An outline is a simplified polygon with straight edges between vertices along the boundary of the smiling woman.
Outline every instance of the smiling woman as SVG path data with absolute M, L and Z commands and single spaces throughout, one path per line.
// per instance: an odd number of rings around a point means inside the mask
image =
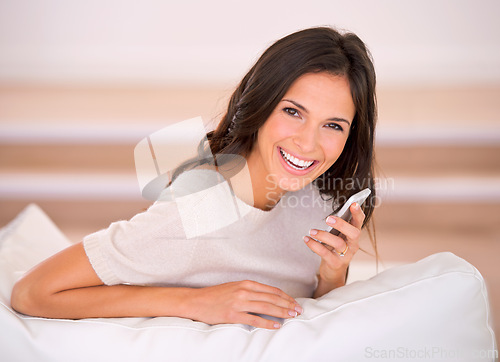
M 209 149 L 217 158 L 180 166 L 159 200 L 146 211 L 127 221 L 119 221 L 46 260 L 31 270 L 17 282 L 13 289 L 11 302 L 16 311 L 37 316 L 61 318 L 177 316 L 209 323 L 243 323 L 256 327 L 280 329 L 279 318 L 293 318 L 304 311 L 295 298 L 302 297 L 318 297 L 344 284 L 349 263 L 359 248 L 360 231 L 370 219 L 374 208 L 373 141 L 376 114 L 375 75 L 371 58 L 363 42 L 353 33 L 342 34 L 333 29 L 324 27 L 302 30 L 279 40 L 266 50 L 237 87 L 217 128 L 209 133 L 199 149 L 202 155 Z M 363 206 L 351 205 L 352 222 L 336 217 L 325 218 L 342 200 L 364 188 L 371 188 L 371 196 Z M 330 226 L 341 232 L 340 237 L 324 230 Z M 309 199 L 308 204 L 290 201 Z M 193 189 L 194 184 L 208 186 Z M 246 198 L 242 189 L 252 194 Z
M 310 178 L 323 196 L 335 199 L 346 199 L 355 192 L 368 187 L 373 190 L 363 209 L 366 215 L 365 224 L 369 221 L 376 199 L 373 176 L 373 155 L 374 133 L 377 113 L 375 92 L 376 78 L 371 56 L 362 41 L 353 33 L 342 34 L 330 28 L 312 28 L 294 33 L 279 40 L 267 49 L 242 80 L 230 100 L 227 111 L 216 130 L 208 134 L 212 154 L 235 154 L 249 156 L 255 145 L 259 145 L 259 136 L 267 127 L 266 122 L 275 118 L 282 111 L 301 119 L 308 128 L 314 122 L 323 122 L 331 128 L 344 130 L 345 144 L 335 164 Z M 295 146 L 280 144 L 280 149 L 299 160 L 308 161 L 315 160 Z M 346 181 L 357 186 L 356 190 L 344 187 Z M 279 198 L 270 201 L 270 208 Z M 290 122 L 287 126 L 292 128 L 294 124 Z M 300 164 L 291 166 L 301 168 Z M 305 133 L 310 136 L 314 133 Z
M 297 191 L 297 185 L 304 186 L 312 182 L 330 168 L 342 153 L 349 134 L 350 126 L 355 114 L 355 109 L 346 77 L 336 76 L 326 72 L 305 74 L 295 81 L 278 104 L 258 133 L 257 140 L 247 160 L 254 183 L 254 197 L 258 208 L 272 208 L 286 191 Z M 267 181 L 263 188 L 257 181 L 263 179 Z M 269 191 L 273 191 L 274 201 L 268 198 Z M 273 185 L 281 185 L 274 189 Z

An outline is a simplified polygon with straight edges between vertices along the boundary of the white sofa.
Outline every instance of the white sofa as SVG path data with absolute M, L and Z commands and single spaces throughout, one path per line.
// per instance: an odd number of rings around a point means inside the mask
M 317 300 L 304 298 L 299 300 L 304 309 L 303 315 L 285 322 L 280 330 L 274 331 L 253 328 L 243 325 L 210 325 L 185 319 L 169 317 L 145 318 L 121 318 L 70 320 L 35 318 L 19 314 L 12 310 L 9 303 L 12 286 L 23 273 L 38 262 L 70 244 L 63 234 L 36 205 L 30 205 L 13 221 L 0 231 L 0 361 L 287 361 L 339 361 L 388 360 L 493 361 L 497 355 L 484 279 L 472 265 L 450 253 L 443 253 L 432 255 L 416 263 L 391 268 L 367 280 L 357 281 L 335 290 Z

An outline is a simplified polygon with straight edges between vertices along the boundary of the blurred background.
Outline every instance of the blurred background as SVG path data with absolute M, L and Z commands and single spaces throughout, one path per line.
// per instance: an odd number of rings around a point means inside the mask
M 460 0 L 296 1 L 167 1 L 95 0 L 79 1 L 57 0 L 1 0 L 0 5 L 0 226 L 7 223 L 30 202 L 38 203 L 73 242 L 119 219 L 128 219 L 150 204 L 142 199 L 136 177 L 133 156 L 134 146 L 145 136 L 173 122 L 201 115 L 209 128 L 214 128 L 233 89 L 265 48 L 284 35 L 309 26 L 330 25 L 355 32 L 366 42 L 374 57 L 378 78 L 379 121 L 376 141 L 381 201 L 375 215 L 378 246 L 382 267 L 415 261 L 439 251 L 451 251 L 476 266 L 487 282 L 498 337 L 500 322 L 500 272 L 497 261 L 500 251 L 500 43 L 499 0 L 464 1 Z M 374 265 L 374 257 L 366 253 L 357 253 L 356 263 Z M 370 251 L 368 237 L 361 242 Z

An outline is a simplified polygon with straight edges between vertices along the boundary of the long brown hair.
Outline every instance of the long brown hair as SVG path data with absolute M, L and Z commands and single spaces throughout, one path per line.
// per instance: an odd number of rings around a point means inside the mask
M 363 210 L 366 216 L 364 226 L 370 220 L 375 206 L 376 198 L 374 178 L 374 132 L 377 114 L 375 89 L 376 78 L 371 56 L 364 43 L 354 33 L 341 33 L 329 27 L 316 27 L 299 31 L 280 39 L 267 49 L 244 77 L 232 95 L 226 112 L 216 129 L 207 135 L 212 154 L 237 154 L 245 157 L 249 154 L 257 138 L 257 133 L 295 80 L 306 73 L 326 72 L 348 78 L 352 97 L 356 111 L 348 139 L 342 153 L 338 159 L 325 173 L 315 180 L 314 184 L 325 199 L 334 199 L 334 205 L 341 207 L 340 202 L 356 192 L 367 187 L 373 191 L 363 206 Z

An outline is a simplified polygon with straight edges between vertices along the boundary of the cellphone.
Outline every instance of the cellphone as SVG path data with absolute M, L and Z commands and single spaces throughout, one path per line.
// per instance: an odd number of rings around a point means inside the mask
M 353 195 L 347 200 L 343 206 L 338 212 L 330 214 L 329 216 L 332 215 L 339 217 L 345 221 L 350 222 L 352 215 L 350 211 L 350 207 L 353 203 L 357 203 L 361 206 L 365 201 L 371 193 L 371 189 L 367 188 Z M 337 229 L 332 228 L 328 231 L 334 235 L 339 235 L 340 233 Z

